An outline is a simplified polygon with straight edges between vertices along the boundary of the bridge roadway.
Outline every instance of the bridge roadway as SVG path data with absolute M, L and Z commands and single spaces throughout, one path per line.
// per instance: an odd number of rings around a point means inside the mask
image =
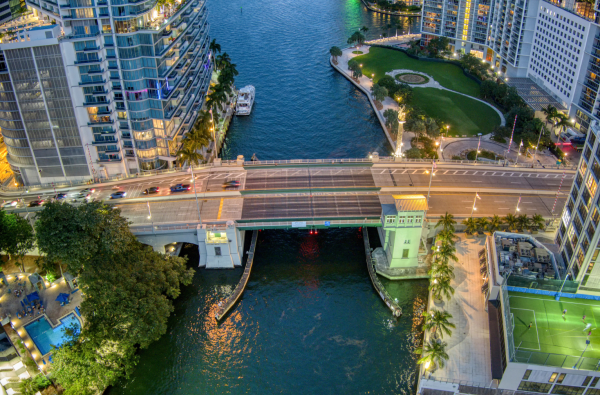
M 202 219 L 206 222 L 233 220 L 244 222 L 255 222 L 267 220 L 374 218 L 380 217 L 381 204 L 393 201 L 391 194 L 412 193 L 427 194 L 430 178 L 431 164 L 385 163 L 385 164 L 288 166 L 248 167 L 214 167 L 196 172 L 196 191 L 199 197 Z M 515 212 L 519 195 L 521 194 L 520 213 L 539 214 L 550 218 L 558 187 L 564 174 L 565 180 L 554 213 L 560 214 L 574 177 L 574 171 L 570 170 L 516 168 L 512 167 L 459 165 L 437 164 L 432 180 L 429 216 L 438 216 L 448 211 L 459 217 L 470 215 L 475 191 L 481 196 L 475 214 L 479 216 L 502 215 Z M 93 198 L 107 200 L 113 192 L 119 190 L 127 192 L 127 198 L 113 201 L 134 226 L 188 223 L 198 222 L 197 208 L 193 193 L 171 193 L 168 187 L 180 183 L 192 184 L 191 175 L 182 172 L 125 181 L 96 187 Z M 26 203 L 39 197 L 48 198 L 54 194 L 52 190 L 21 195 Z M 240 181 L 240 188 L 224 190 L 222 183 L 234 180 Z M 144 190 L 154 186 L 160 187 L 159 193 L 148 196 L 143 194 Z M 67 191 L 69 199 L 83 188 L 79 187 Z M 149 218 L 148 203 L 150 207 L 151 218 Z

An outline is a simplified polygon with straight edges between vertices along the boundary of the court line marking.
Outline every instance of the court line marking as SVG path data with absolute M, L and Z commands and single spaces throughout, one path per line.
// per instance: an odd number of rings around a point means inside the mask
M 518 308 L 512 308 L 511 306 L 510 310 L 520 310 L 531 311 L 533 314 L 535 326 L 537 340 L 538 342 L 538 347 L 537 349 L 522 347 L 519 348 L 523 349 L 527 349 L 532 350 L 541 351 L 540 345 L 539 334 L 535 312 L 535 310 Z

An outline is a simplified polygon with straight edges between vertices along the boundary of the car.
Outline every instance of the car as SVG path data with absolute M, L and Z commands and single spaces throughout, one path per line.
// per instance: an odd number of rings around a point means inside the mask
M 90 194 L 95 192 L 95 188 L 88 188 L 81 190 L 80 193 L 87 194 L 89 193 Z
M 181 192 L 190 190 L 191 188 L 189 184 L 177 184 L 177 185 L 170 187 L 171 192 Z
M 89 200 L 91 197 L 91 193 L 80 193 L 76 195 L 75 195 L 72 201 L 75 202 L 80 202 L 89 201 Z
M 143 192 L 143 194 L 154 194 L 159 192 L 159 187 L 150 187 L 152 188 L 145 189 Z
M 5 202 L 3 203 L 3 207 L 8 208 L 12 207 L 16 207 L 18 205 L 18 201 L 16 200 L 12 201 Z
M 118 191 L 120 192 L 116 192 L 110 195 L 110 199 L 115 199 L 124 198 L 126 196 L 126 192 L 122 191 Z
M 28 206 L 31 207 L 37 207 L 42 205 L 45 204 L 45 200 L 41 199 L 42 200 L 36 200 L 29 202 Z
M 52 198 L 55 200 L 63 200 L 67 198 L 67 194 L 63 193 L 59 193 Z
M 225 189 L 236 188 L 240 186 L 240 182 L 236 180 L 230 180 L 232 181 L 227 181 L 221 185 Z
M 585 144 L 586 138 L 584 137 L 575 137 L 570 140 L 570 142 L 573 144 Z

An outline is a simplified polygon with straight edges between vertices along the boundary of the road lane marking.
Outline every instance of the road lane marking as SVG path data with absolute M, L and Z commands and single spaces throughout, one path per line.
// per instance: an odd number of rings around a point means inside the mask
M 224 202 L 223 198 L 221 198 L 219 207 L 218 212 L 217 219 L 220 220 L 221 218 L 222 211 L 223 207 L 223 202 Z

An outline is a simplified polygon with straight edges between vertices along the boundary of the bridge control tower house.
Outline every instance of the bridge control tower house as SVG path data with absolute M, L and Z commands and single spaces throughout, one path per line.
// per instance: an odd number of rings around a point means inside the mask
M 424 251 L 420 252 L 421 239 L 425 214 L 428 208 L 426 196 L 420 195 L 393 195 L 394 204 L 382 204 L 382 227 L 378 228 L 382 246 L 375 249 L 372 254 L 376 262 L 377 272 L 383 276 L 392 280 L 422 278 L 427 278 L 427 269 L 424 263 L 420 263 L 419 257 L 426 254 Z

